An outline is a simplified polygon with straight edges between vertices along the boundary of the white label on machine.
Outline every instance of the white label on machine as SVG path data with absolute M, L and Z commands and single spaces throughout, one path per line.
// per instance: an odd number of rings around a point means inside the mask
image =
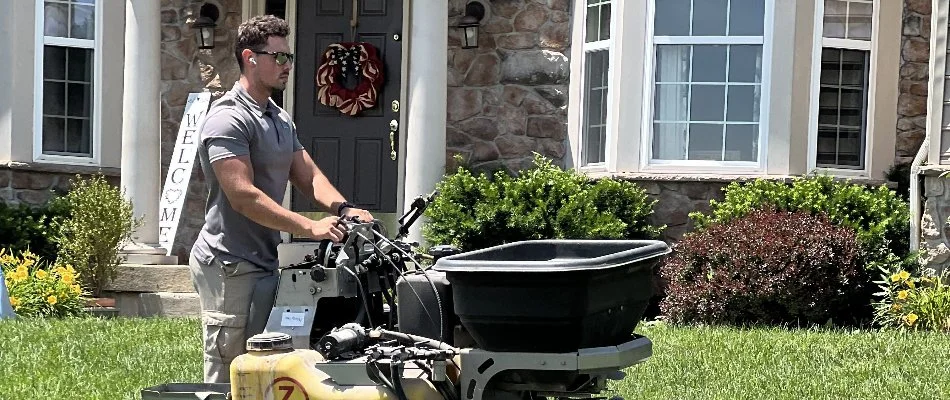
M 281 326 L 288 327 L 300 327 L 304 325 L 305 313 L 291 312 L 284 312 L 282 315 Z

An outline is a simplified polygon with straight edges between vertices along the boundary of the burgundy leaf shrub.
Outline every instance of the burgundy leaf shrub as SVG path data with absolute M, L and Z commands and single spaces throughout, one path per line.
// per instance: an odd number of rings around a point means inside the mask
M 801 324 L 824 323 L 830 319 L 837 323 L 846 323 L 871 317 L 869 280 L 864 269 L 859 245 L 852 229 L 835 225 L 822 215 L 799 212 L 760 210 L 726 223 L 713 225 L 702 231 L 690 234 L 674 245 L 674 251 L 661 266 L 660 275 L 666 286 L 666 297 L 659 303 L 662 312 L 671 322 L 725 324 Z

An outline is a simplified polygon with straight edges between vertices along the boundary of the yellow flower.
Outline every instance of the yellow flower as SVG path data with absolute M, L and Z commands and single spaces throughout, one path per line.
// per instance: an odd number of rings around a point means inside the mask
M 66 264 L 66 268 L 65 268 L 68 273 L 75 275 L 77 273 L 71 264 Z
M 61 266 L 59 266 L 55 268 L 55 272 L 56 274 L 61 276 L 65 274 L 66 273 L 66 269 Z
M 891 282 L 898 282 L 900 279 L 900 275 L 896 273 L 894 274 L 892 274 L 890 278 Z
M 902 290 L 898 292 L 898 294 L 897 298 L 900 300 L 905 300 L 908 296 L 908 291 L 906 290 Z
M 23 275 L 24 275 L 28 274 L 28 270 L 27 266 L 23 265 L 21 265 L 16 269 L 16 273 Z
M 41 279 L 46 279 L 48 275 L 48 274 L 45 270 L 39 269 L 41 270 L 37 270 L 35 274 L 36 278 Z
M 57 302 L 57 298 L 55 295 L 51 295 L 47 297 L 47 302 L 51 305 L 55 305 Z
M 12 274 L 11 273 L 11 278 L 14 283 L 20 282 L 26 279 L 28 275 L 26 271 L 24 270 L 17 270 L 17 271 Z
M 32 259 L 25 259 L 24 258 L 23 263 L 21 266 L 29 267 L 34 265 L 35 261 Z
M 912 289 L 915 288 L 915 285 L 913 281 L 911 280 L 909 280 L 905 282 L 908 287 Z
M 899 274 L 901 280 L 907 280 L 910 276 L 910 274 L 906 271 L 900 271 Z
M 914 313 L 910 313 L 904 317 L 905 321 L 908 325 L 914 325 L 917 320 L 918 320 L 918 316 Z
M 74 284 L 70 286 L 70 288 L 74 294 L 81 294 L 82 290 L 79 284 Z
M 900 304 L 893 304 L 892 307 L 893 310 L 898 311 L 902 309 L 902 305 Z
M 20 305 L 20 301 L 18 298 L 10 296 L 12 297 L 9 298 L 10 304 L 11 302 L 12 307 L 16 308 Z
M 74 276 L 71 274 L 67 273 L 62 275 L 62 281 L 67 284 L 73 284 L 74 282 Z

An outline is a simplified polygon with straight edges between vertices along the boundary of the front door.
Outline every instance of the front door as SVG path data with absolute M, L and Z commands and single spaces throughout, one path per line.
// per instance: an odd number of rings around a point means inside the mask
M 297 2 L 296 45 L 299 60 L 296 65 L 294 115 L 300 141 L 313 157 L 320 168 L 349 201 L 376 214 L 388 214 L 397 212 L 398 159 L 394 156 L 398 151 L 399 128 L 398 122 L 402 52 L 402 34 L 403 0 L 308 0 Z M 323 54 L 329 45 L 340 42 L 368 42 L 378 49 L 383 71 L 384 82 L 378 94 L 375 106 L 364 110 L 355 116 L 346 115 L 336 108 L 323 105 L 318 99 L 316 75 Z M 319 210 L 295 189 L 292 200 L 292 210 L 307 213 Z M 346 85 L 351 88 L 358 82 L 351 80 Z

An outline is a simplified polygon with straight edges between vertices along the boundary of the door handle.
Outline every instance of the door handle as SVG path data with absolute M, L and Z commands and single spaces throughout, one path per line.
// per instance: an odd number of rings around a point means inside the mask
M 390 121 L 390 131 L 389 135 L 391 150 L 390 156 L 392 161 L 396 161 L 397 155 L 395 148 L 395 136 L 398 129 L 398 121 L 394 119 Z
M 390 157 L 391 155 L 391 160 L 395 161 L 397 157 L 397 154 L 395 150 L 395 146 L 394 142 L 395 136 L 395 132 L 391 131 L 389 135 L 390 139 L 391 151 Z

